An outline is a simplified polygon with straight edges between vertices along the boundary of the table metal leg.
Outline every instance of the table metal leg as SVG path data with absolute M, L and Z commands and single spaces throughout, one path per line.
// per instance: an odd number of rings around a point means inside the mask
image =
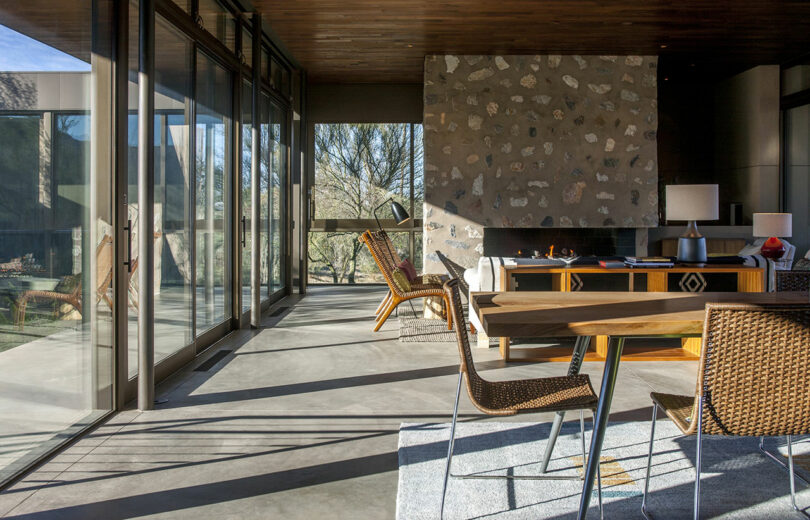
M 568 372 L 568 376 L 577 375 L 579 372 L 590 341 L 590 336 L 578 336 L 576 339 Z M 565 416 L 565 412 L 557 412 L 551 429 L 541 467 L 541 473 L 546 473 L 551 456 Z
M 578 520 L 584 520 L 587 514 L 595 478 L 596 478 L 601 452 L 602 445 L 608 421 L 611 403 L 624 343 L 624 337 L 611 337 L 605 362 L 601 388 L 593 432 L 591 442 L 587 468 L 585 474 L 578 516 Z

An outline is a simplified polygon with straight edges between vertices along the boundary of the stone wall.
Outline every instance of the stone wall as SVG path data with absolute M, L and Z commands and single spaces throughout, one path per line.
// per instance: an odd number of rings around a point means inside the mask
M 426 56 L 424 83 L 424 173 L 425 196 L 424 239 L 426 272 L 443 272 L 433 251 L 439 250 L 463 266 L 475 266 L 482 250 L 482 227 L 655 227 L 658 223 L 657 108 L 657 56 L 462 56 Z

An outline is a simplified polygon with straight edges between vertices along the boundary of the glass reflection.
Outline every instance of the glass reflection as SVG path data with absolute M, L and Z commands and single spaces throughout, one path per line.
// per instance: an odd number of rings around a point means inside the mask
M 112 295 L 113 245 L 110 153 L 110 119 L 104 117 L 111 98 L 111 63 L 95 36 L 105 39 L 102 29 L 93 26 L 88 5 L 64 5 L 65 19 L 73 20 L 71 42 L 63 41 L 54 22 L 45 17 L 29 20 L 16 1 L 0 5 L 2 52 L 6 70 L 0 70 L 0 281 L 0 383 L 3 389 L 0 405 L 0 483 L 108 412 L 112 405 Z
M 197 70 L 196 153 L 196 244 L 196 315 L 197 335 L 231 317 L 230 268 L 230 249 L 225 239 L 225 231 L 230 225 L 230 202 L 231 166 L 230 153 L 231 105 L 232 99 L 230 74 L 203 54 L 199 54 Z

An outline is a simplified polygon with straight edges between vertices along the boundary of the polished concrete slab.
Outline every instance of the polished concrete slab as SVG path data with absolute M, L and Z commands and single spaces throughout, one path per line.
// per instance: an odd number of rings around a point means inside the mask
M 377 333 L 372 333 L 373 311 L 385 292 L 377 287 L 313 287 L 308 296 L 279 304 L 292 307 L 279 316 L 264 318 L 262 329 L 237 331 L 211 349 L 232 351 L 205 373 L 192 370 L 205 359 L 200 359 L 162 384 L 157 393 L 169 400 L 151 412 L 124 411 L 0 495 L 0 513 L 8 518 L 59 519 L 188 518 L 393 518 L 395 513 L 398 429 L 401 422 L 449 421 L 459 365 L 455 344 L 400 343 L 397 339 L 397 321 L 394 317 Z M 650 390 L 689 393 L 695 390 L 696 362 L 642 363 L 622 364 L 611 420 L 638 420 L 644 429 L 650 417 Z M 477 367 L 490 380 L 565 374 L 565 363 L 504 364 L 495 349 L 474 351 Z M 489 420 L 478 414 L 466 398 L 462 398 L 461 415 L 467 421 Z M 587 362 L 583 368 L 598 389 L 603 364 Z M 519 416 L 520 421 L 550 421 L 551 415 Z

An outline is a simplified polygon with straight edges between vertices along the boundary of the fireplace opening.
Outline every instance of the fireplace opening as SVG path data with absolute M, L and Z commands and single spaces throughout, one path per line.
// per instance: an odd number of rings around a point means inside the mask
M 636 256 L 635 228 L 502 228 L 486 227 L 483 231 L 483 255 L 495 257 L 523 257 L 546 256 L 550 248 L 554 245 L 555 256 L 568 256 L 572 250 L 580 257 L 615 257 Z

